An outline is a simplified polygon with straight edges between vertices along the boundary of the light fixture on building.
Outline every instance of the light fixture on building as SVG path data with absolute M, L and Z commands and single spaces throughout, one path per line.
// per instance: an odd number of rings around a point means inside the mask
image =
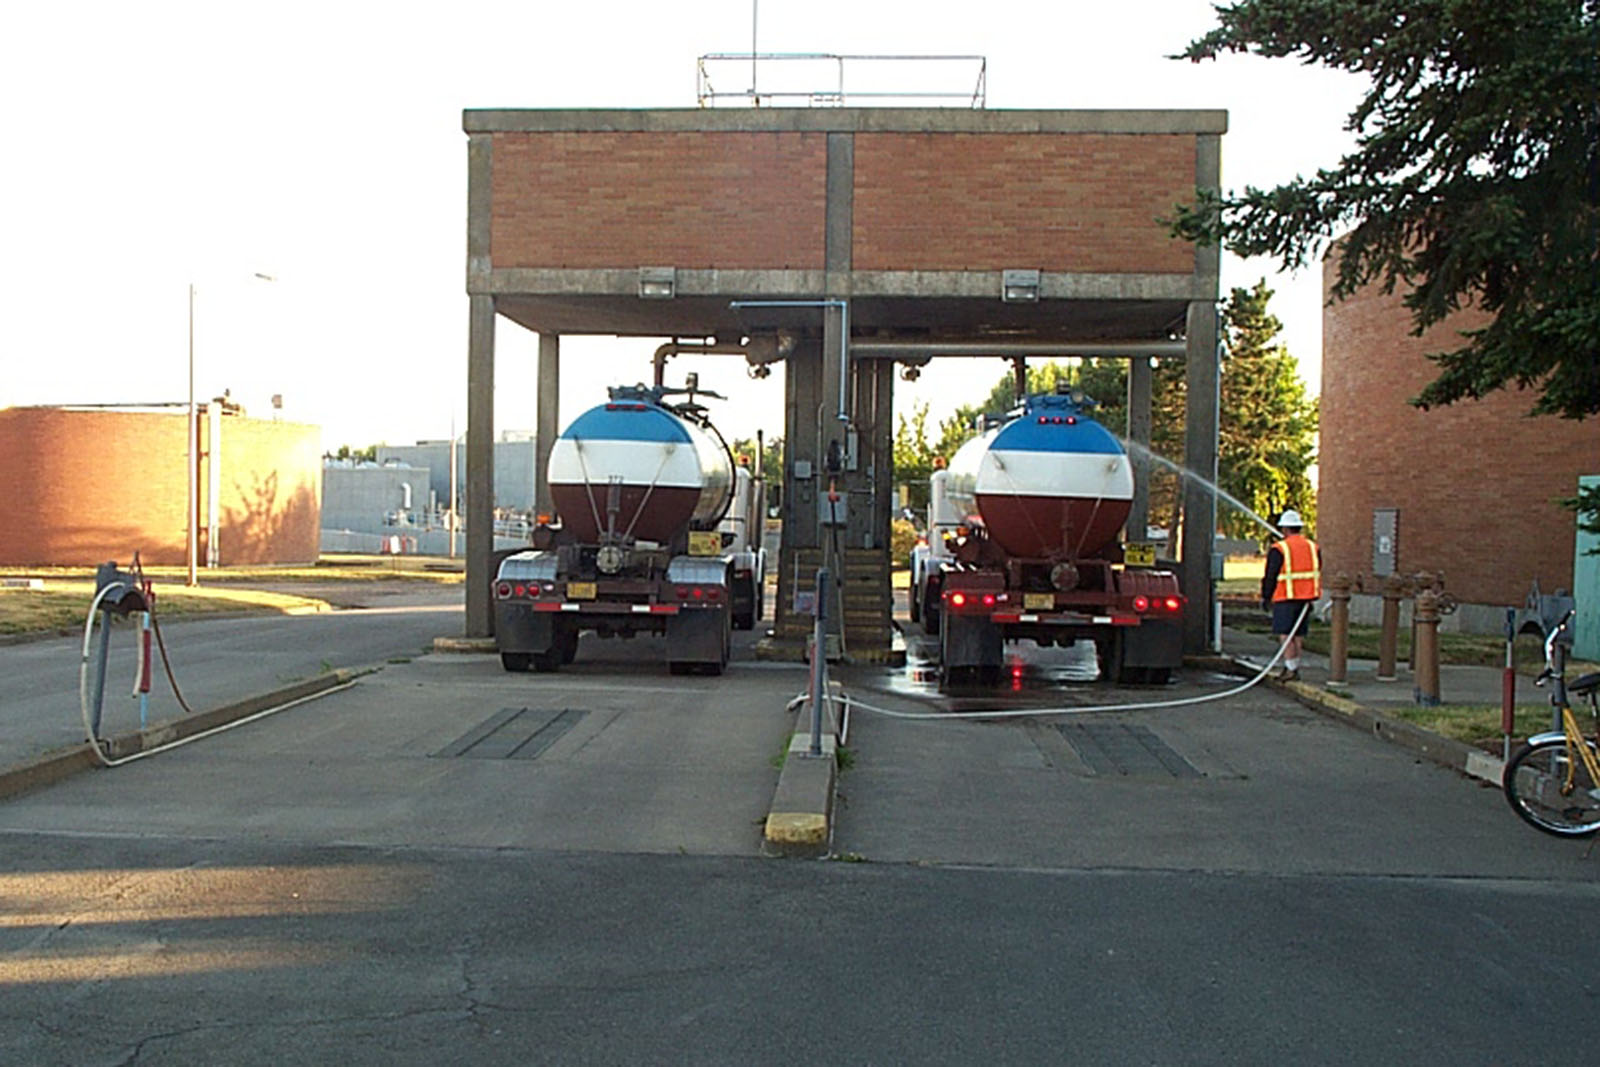
M 675 267 L 640 267 L 638 277 L 638 294 L 641 299 L 672 299 L 675 295 L 676 271 Z
M 1041 271 L 1034 269 L 1008 269 L 1002 271 L 1002 301 L 1007 302 L 1020 302 L 1037 303 L 1040 298 L 1040 287 Z

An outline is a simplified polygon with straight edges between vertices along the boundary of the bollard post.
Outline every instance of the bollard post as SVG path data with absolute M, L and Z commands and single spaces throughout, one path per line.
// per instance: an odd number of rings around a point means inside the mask
M 1391 682 L 1396 680 L 1396 653 L 1399 612 L 1399 602 L 1403 595 L 1405 584 L 1402 578 L 1392 575 L 1384 580 L 1382 595 L 1383 599 L 1379 648 L 1379 658 L 1376 681 Z
M 1438 630 L 1440 599 L 1439 594 L 1430 589 L 1425 589 L 1417 594 L 1414 616 L 1416 631 L 1414 690 L 1415 703 L 1424 706 L 1436 706 L 1440 703 Z
M 1413 597 L 1417 596 L 1422 589 L 1430 590 L 1437 594 L 1443 591 L 1442 575 L 1427 571 L 1417 573 L 1413 578 L 1410 591 Z M 1411 626 L 1411 640 L 1408 661 L 1408 668 L 1415 677 L 1418 662 L 1417 641 L 1418 627 L 1414 603 Z
M 814 612 L 815 617 L 812 656 L 811 694 L 812 718 L 809 756 L 819 758 L 823 755 L 821 742 L 822 722 L 822 703 L 826 696 L 827 685 L 826 668 L 827 659 L 826 638 L 826 594 L 828 572 L 826 568 L 817 570 L 815 582 L 816 594 Z
M 1328 588 L 1331 602 L 1330 619 L 1330 648 L 1328 685 L 1345 684 L 1347 677 L 1349 609 L 1353 581 L 1348 574 L 1341 572 L 1329 579 Z

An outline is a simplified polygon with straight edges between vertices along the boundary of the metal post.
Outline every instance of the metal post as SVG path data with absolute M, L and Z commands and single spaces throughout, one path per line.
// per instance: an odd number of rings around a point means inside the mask
M 1505 657 L 1502 684 L 1502 714 L 1501 721 L 1503 737 L 1503 759 L 1509 759 L 1512 735 L 1514 731 L 1515 699 L 1514 647 L 1516 610 L 1507 607 L 1505 619 Z
M 822 568 L 817 571 L 815 580 L 814 615 L 815 619 L 812 654 L 811 698 L 812 714 L 811 737 L 809 756 L 822 757 L 821 733 L 822 723 L 821 707 L 827 691 L 826 603 L 827 597 L 828 569 Z

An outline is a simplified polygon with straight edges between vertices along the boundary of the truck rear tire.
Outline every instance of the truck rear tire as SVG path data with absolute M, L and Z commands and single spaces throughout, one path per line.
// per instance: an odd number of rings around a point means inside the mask
M 531 655 L 527 653 L 513 652 L 502 652 L 500 656 L 504 670 L 511 672 L 525 672 L 529 670 L 531 662 Z

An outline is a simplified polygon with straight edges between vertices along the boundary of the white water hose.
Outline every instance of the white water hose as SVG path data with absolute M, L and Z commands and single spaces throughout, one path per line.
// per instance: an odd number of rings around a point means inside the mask
M 90 648 L 94 622 L 102 601 L 112 590 L 129 590 L 124 582 L 111 582 L 98 592 L 92 603 L 85 623 L 79 682 L 80 711 L 87 742 L 99 763 L 108 768 L 120 766 L 182 746 L 255 721 L 354 685 L 356 679 L 290 700 L 247 716 L 179 739 L 116 759 L 110 758 L 102 747 L 102 741 L 96 737 L 90 719 L 88 687 Z M 106 665 L 102 664 L 100 669 L 104 673 Z M 142 671 L 142 649 L 140 658 Z
M 1287 641 L 1280 642 L 1277 652 L 1253 677 L 1243 683 L 1217 693 L 1164 700 L 1083 706 L 1014 709 L 999 708 L 990 710 L 951 712 L 910 712 L 886 708 L 859 700 L 846 693 L 842 698 L 841 722 L 848 722 L 848 712 L 853 708 L 891 718 L 916 721 L 955 721 L 971 719 L 989 720 L 1094 714 L 1108 712 L 1163 709 L 1196 705 L 1229 698 L 1256 686 L 1278 663 L 1287 648 Z M 1308 603 L 1302 607 L 1290 634 L 1298 631 L 1312 605 Z M 791 710 L 807 699 L 810 694 L 802 693 L 787 705 Z

